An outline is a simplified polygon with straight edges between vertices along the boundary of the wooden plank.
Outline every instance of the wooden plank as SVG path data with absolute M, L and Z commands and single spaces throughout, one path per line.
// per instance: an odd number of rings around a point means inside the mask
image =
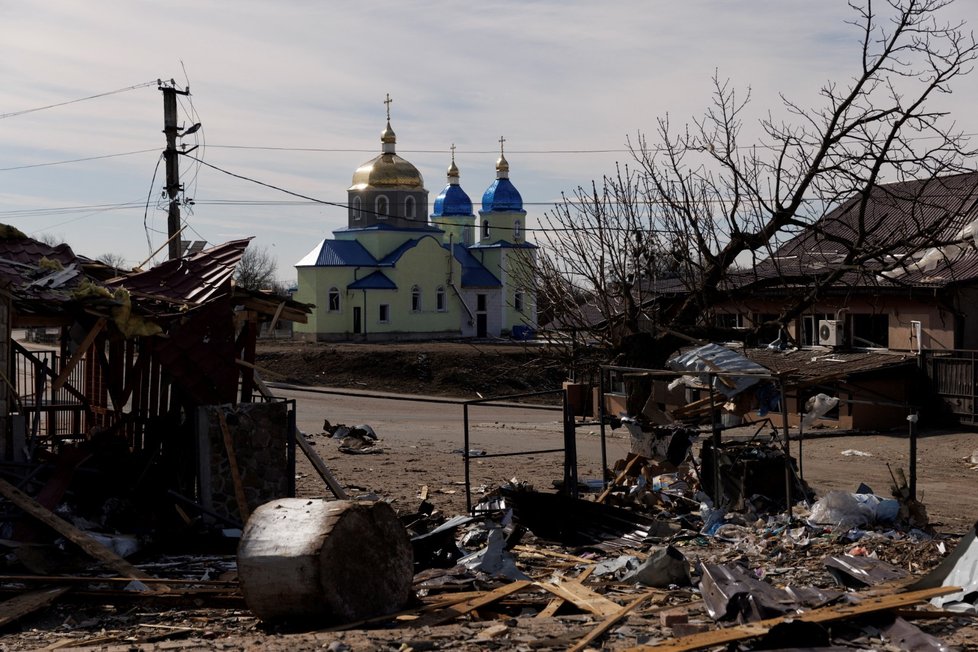
M 686 652 L 724 644 L 764 635 L 774 626 L 788 620 L 818 623 L 834 621 L 865 614 L 894 609 L 929 600 L 936 597 L 961 591 L 960 587 L 937 587 L 937 588 L 865 598 L 859 603 L 825 607 L 805 612 L 722 629 L 709 631 L 663 641 L 656 645 L 646 645 L 629 648 L 627 652 Z
M 153 578 L 137 568 L 108 548 L 99 543 L 77 528 L 48 510 L 32 498 L 0 477 L 0 494 L 5 497 L 29 515 L 55 530 L 60 534 L 80 547 L 83 551 L 106 567 L 124 576 L 140 579 Z
M 64 586 L 59 586 L 31 591 L 17 596 L 0 603 L 0 627 L 8 625 L 31 613 L 48 605 L 70 589 Z
M 106 318 L 99 318 L 81 342 L 75 352 L 64 366 L 60 373 L 52 384 L 52 391 L 56 392 L 61 388 L 77 365 L 87 353 L 95 338 L 107 324 Z
M 483 595 L 449 607 L 423 617 L 411 623 L 412 627 L 436 626 L 452 620 L 475 610 L 493 603 L 503 598 L 535 585 L 531 582 L 526 580 L 519 580 L 498 588 Z
M 625 479 L 639 460 L 645 460 L 646 458 L 637 455 L 628 460 L 628 461 L 623 469 L 614 480 L 602 493 L 597 499 L 596 502 L 603 503 L 617 486 Z
M 239 511 L 240 520 L 246 524 L 250 513 L 237 461 L 236 455 L 230 430 L 228 426 L 222 409 L 218 408 L 217 413 L 219 425 L 223 435 L 224 444 L 228 459 L 236 501 Z
M 659 592 L 653 590 L 640 595 L 613 614 L 608 616 L 596 627 L 577 643 L 570 648 L 568 652 L 580 652 L 589 646 L 591 643 L 604 634 L 622 619 L 635 609 L 641 604 L 652 597 Z
M 536 618 L 543 618 L 552 617 L 566 601 L 560 597 L 555 597 L 537 614 Z M 576 581 L 583 583 L 593 572 L 596 567 L 592 565 L 587 568 L 577 576 Z
M 296 443 L 309 460 L 317 472 L 327 485 L 336 498 L 344 500 L 348 498 L 347 494 L 309 442 L 301 431 L 296 430 L 295 435 Z
M 566 580 L 557 584 L 537 583 L 538 587 L 542 588 L 586 611 L 603 618 L 611 615 L 622 609 L 620 605 L 591 590 L 576 580 Z
M 271 336 L 276 327 L 284 309 L 286 306 L 286 302 L 282 301 L 278 306 L 272 319 L 269 325 L 268 330 L 269 336 Z

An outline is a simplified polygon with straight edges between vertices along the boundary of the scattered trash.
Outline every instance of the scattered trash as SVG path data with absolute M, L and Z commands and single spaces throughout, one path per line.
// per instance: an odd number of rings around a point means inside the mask
M 837 490 L 828 492 L 812 506 L 809 518 L 810 523 L 818 525 L 827 525 L 842 529 L 860 528 L 877 523 L 894 523 L 898 517 L 900 506 L 895 499 L 883 499 L 873 494 L 851 493 Z
M 872 457 L 872 454 L 867 452 L 862 451 L 853 449 L 842 450 L 841 455 L 846 456 L 871 457 Z

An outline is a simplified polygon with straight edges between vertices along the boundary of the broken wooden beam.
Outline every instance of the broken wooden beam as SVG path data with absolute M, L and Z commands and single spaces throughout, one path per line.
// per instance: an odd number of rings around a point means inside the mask
M 101 316 L 95 323 L 79 345 L 72 356 L 64 365 L 60 373 L 52 384 L 52 392 L 57 392 L 62 387 L 69 377 L 76 366 L 86 354 L 97 336 L 107 324 L 107 320 Z
M 764 635 L 773 627 L 788 620 L 815 623 L 829 622 L 866 614 L 894 609 L 929 600 L 935 597 L 961 591 L 960 587 L 939 587 L 935 588 L 866 598 L 859 603 L 828 606 L 800 613 L 794 613 L 784 616 L 662 641 L 655 645 L 645 645 L 629 648 L 627 652 L 686 652 L 724 644 Z
M 247 522 L 250 512 L 243 484 L 231 433 L 227 423 L 226 418 L 222 409 L 218 408 L 217 413 L 218 421 L 223 437 L 223 441 L 227 456 L 234 490 L 237 505 L 240 517 L 243 522 Z
M 53 529 L 83 550 L 88 555 L 99 562 L 104 566 L 124 576 L 142 579 L 152 577 L 131 564 L 123 558 L 96 541 L 86 533 L 53 513 L 41 505 L 31 497 L 0 477 L 0 495 L 4 496 L 27 514 Z
M 48 605 L 68 591 L 70 587 L 58 586 L 28 592 L 6 600 L 0 603 L 0 628 L 8 625 Z
M 570 648 L 568 652 L 580 652 L 589 646 L 590 644 L 609 630 L 617 623 L 640 605 L 654 596 L 658 591 L 648 591 L 640 595 L 623 607 L 605 617 L 603 621 L 583 638 Z
M 533 586 L 532 582 L 525 580 L 517 580 L 480 596 L 438 611 L 411 622 L 412 627 L 436 626 L 452 620 L 470 612 L 493 603 L 503 598 Z
M 295 435 L 296 443 L 309 460 L 313 467 L 324 481 L 336 498 L 343 500 L 348 498 L 347 494 L 328 468 L 302 432 L 296 430 Z
M 591 590 L 576 580 L 565 580 L 557 584 L 537 583 L 538 586 L 573 604 L 583 611 L 586 611 L 603 618 L 611 615 L 622 609 L 620 605 Z

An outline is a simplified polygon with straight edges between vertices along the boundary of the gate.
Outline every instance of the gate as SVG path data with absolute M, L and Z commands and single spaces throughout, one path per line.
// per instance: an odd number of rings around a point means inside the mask
M 952 414 L 964 425 L 978 425 L 978 370 L 976 366 L 977 350 L 955 350 L 951 351 L 921 351 L 921 366 L 928 378 L 934 391 L 945 403 Z

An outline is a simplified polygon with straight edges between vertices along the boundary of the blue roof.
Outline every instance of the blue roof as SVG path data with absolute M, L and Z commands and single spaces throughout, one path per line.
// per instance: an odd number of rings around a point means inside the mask
M 498 211 L 523 211 L 523 205 L 521 195 L 507 177 L 500 179 L 496 179 L 493 183 L 485 192 L 482 199 L 482 210 L 485 212 Z
M 435 233 L 443 233 L 444 231 L 436 226 L 433 226 L 426 223 L 422 224 L 418 226 L 406 227 L 395 226 L 386 224 L 379 224 L 363 227 L 342 227 L 334 230 L 333 233 L 349 233 L 377 231 L 417 232 L 420 231 Z
M 301 266 L 371 266 L 376 265 L 376 260 L 359 242 L 352 240 L 332 240 L 326 239 L 321 243 L 318 253 L 314 250 L 296 265 Z
M 448 184 L 435 199 L 432 216 L 436 217 L 451 216 L 471 216 L 473 213 L 472 203 L 469 197 L 458 184 Z
M 459 244 L 451 245 L 453 250 L 453 254 L 456 259 L 462 266 L 462 274 L 461 283 L 463 287 L 501 287 L 502 285 L 498 278 L 494 275 L 477 259 L 472 255 L 464 245 Z M 445 244 L 446 249 L 450 245 Z
M 414 248 L 420 241 L 420 239 L 412 239 L 406 241 L 382 258 L 378 263 L 379 265 L 390 266 L 395 265 L 403 254 L 410 249 Z
M 379 270 L 373 272 L 367 276 L 347 285 L 347 289 L 382 289 L 397 290 L 397 285 Z
M 537 249 L 538 247 L 534 244 L 527 242 L 513 243 L 500 240 L 490 244 L 476 243 L 468 246 L 471 249 Z

